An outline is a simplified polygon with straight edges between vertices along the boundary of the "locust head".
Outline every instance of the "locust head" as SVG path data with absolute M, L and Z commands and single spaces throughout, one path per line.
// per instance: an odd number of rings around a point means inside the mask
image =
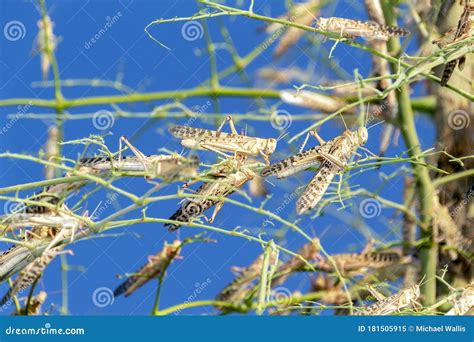
M 272 138 L 268 139 L 262 139 L 262 142 L 261 140 L 259 148 L 266 156 L 273 154 L 274 150 L 275 151 L 277 143 L 277 140 Z
M 358 146 L 362 146 L 365 145 L 368 139 L 368 131 L 366 127 L 361 127 L 357 130 L 356 137 L 356 142 Z
M 419 297 L 421 293 L 420 292 L 420 286 L 418 284 L 414 284 L 412 288 L 414 296 L 416 297 L 414 298 L 418 298 Z

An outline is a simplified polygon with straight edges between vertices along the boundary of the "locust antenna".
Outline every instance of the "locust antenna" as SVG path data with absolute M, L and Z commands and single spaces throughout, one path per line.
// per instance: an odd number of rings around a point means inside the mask
M 301 153 L 306 145 L 307 142 L 309 138 L 310 134 L 311 133 L 307 133 L 305 139 L 298 152 Z
M 368 127 L 367 130 L 369 130 L 374 127 L 385 122 L 385 120 L 382 120 Z
M 367 106 L 367 110 L 365 115 L 364 126 L 366 127 L 368 122 L 369 114 L 370 106 L 370 102 Z
M 429 281 L 427 278 L 425 282 L 426 275 L 425 273 L 419 283 L 419 286 L 421 286 Z
M 339 113 L 339 115 L 341 118 L 345 128 L 345 130 L 348 130 L 348 128 L 344 118 L 342 114 L 343 113 Z
M 316 21 L 318 21 L 317 17 L 315 17 L 313 13 L 309 10 L 308 9 L 306 6 L 303 6 L 304 10 L 309 14 L 310 14 L 312 18 Z

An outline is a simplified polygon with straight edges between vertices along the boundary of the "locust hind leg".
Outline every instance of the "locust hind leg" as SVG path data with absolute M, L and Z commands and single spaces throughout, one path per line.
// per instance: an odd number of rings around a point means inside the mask
M 132 143 L 123 135 L 122 135 L 119 142 L 119 162 L 123 161 L 122 160 L 122 154 L 121 156 L 122 148 L 122 142 L 124 142 L 143 165 L 145 173 L 148 173 L 149 171 L 147 164 L 147 158 L 139 149 L 132 145 Z M 151 181 L 152 177 L 147 175 L 144 177 L 147 182 L 156 185 L 159 183 Z
M 221 132 L 224 126 L 228 121 L 229 125 L 229 126 L 231 130 L 231 133 L 234 134 L 238 135 L 237 131 L 234 124 L 232 117 L 229 115 L 226 116 L 226 117 L 220 125 L 217 130 L 217 132 Z
M 315 137 L 318 141 L 320 145 L 323 145 L 327 142 L 320 136 L 319 135 L 316 130 L 312 130 L 308 133 L 311 135 Z
M 218 131 L 221 131 L 226 122 L 228 122 L 232 134 L 238 135 L 238 133 L 237 131 L 231 115 L 227 115 L 225 119 L 218 129 Z
M 123 134 L 120 138 L 119 143 L 119 161 L 122 161 L 122 142 L 126 144 L 135 155 L 138 159 L 143 160 L 147 159 L 146 158 L 146 156 L 134 146 L 132 144 Z
M 341 170 L 344 169 L 345 165 L 342 161 L 330 154 L 328 154 L 324 152 L 320 152 L 320 155 L 328 161 L 333 164 Z
M 66 237 L 66 235 L 64 229 L 61 229 L 56 235 L 45 249 L 43 253 L 47 252 L 48 251 L 54 247 L 60 240 Z
M 220 211 L 224 204 L 224 202 L 220 201 L 222 202 L 217 202 L 215 206 L 214 210 L 211 216 L 207 221 L 211 224 L 214 222 L 215 218 L 217 215 L 219 211 Z
M 225 153 L 205 143 L 201 145 L 202 148 L 218 154 L 224 156 L 226 158 L 230 158 L 228 157 L 230 156 Z

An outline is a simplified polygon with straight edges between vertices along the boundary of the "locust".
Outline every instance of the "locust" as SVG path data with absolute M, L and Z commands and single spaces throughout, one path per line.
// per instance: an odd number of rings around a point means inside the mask
M 347 303 L 348 299 L 348 295 L 344 289 L 341 282 L 339 282 L 328 274 L 325 274 L 319 271 L 311 286 L 311 291 L 321 293 L 321 297 L 320 299 L 321 303 L 329 305 L 342 305 Z
M 43 18 L 45 19 L 41 19 L 37 22 L 38 28 L 38 33 L 36 39 L 37 50 L 40 54 L 41 69 L 43 81 L 47 78 L 48 73 L 51 66 L 50 54 L 53 53 L 56 48 L 58 42 L 57 38 L 53 32 L 53 28 L 54 24 L 48 15 Z
M 441 243 L 447 247 L 447 253 L 452 261 L 458 259 L 458 251 L 464 252 L 468 252 L 472 241 L 469 239 L 465 238 L 460 227 L 456 223 L 447 207 L 441 204 L 437 195 L 433 196 L 433 224 L 432 224 L 434 232 L 437 236 L 435 236 L 436 242 Z
M 389 315 L 394 313 L 399 312 L 403 309 L 411 306 L 415 307 L 418 306 L 422 306 L 416 301 L 420 295 L 420 288 L 418 284 L 416 284 L 408 288 L 406 288 L 391 296 L 386 297 L 375 289 L 375 288 L 369 285 L 367 288 L 368 290 L 377 301 L 377 302 L 365 308 L 361 311 L 356 313 L 356 315 Z
M 301 152 L 264 168 L 261 172 L 261 176 L 265 177 L 272 176 L 279 178 L 284 178 L 312 167 L 319 167 L 315 175 L 298 199 L 297 206 L 297 213 L 300 215 L 315 207 L 326 191 L 335 175 L 341 172 L 358 147 L 362 146 L 368 141 L 368 132 L 365 127 L 361 127 L 354 131 L 346 130 L 342 135 L 326 142 L 314 131 L 310 132 L 319 140 L 320 145 Z
M 16 246 L 16 245 L 0 254 L 0 283 L 22 270 L 36 258 L 32 251 L 26 247 L 22 246 Z
M 175 125 L 169 128 L 169 132 L 175 137 L 181 139 L 181 145 L 188 148 L 194 149 L 211 151 L 223 156 L 228 157 L 227 153 L 233 153 L 235 158 L 239 155 L 252 156 L 256 156 L 261 155 L 265 161 L 266 165 L 270 165 L 269 156 L 276 150 L 277 140 L 273 138 L 263 139 L 265 138 L 252 137 L 238 134 L 231 116 L 228 115 L 216 131 L 191 127 L 183 125 Z M 221 132 L 226 122 L 228 122 L 232 133 Z
M 14 230 L 20 228 L 30 227 L 40 229 L 48 229 L 55 230 L 54 235 L 46 250 L 50 249 L 63 239 L 69 238 L 73 241 L 77 231 L 85 227 L 86 223 L 80 219 L 72 215 L 69 209 L 63 204 L 59 211 L 51 211 L 44 213 L 18 213 L 12 214 L 3 220 L 2 224 L 8 225 L 10 230 Z M 42 239 L 33 231 L 28 233 L 38 239 Z
M 196 176 L 199 163 L 199 157 L 193 156 L 186 158 L 180 155 L 145 155 L 128 141 L 124 135 L 120 139 L 119 153 L 117 157 L 112 158 L 108 156 L 104 156 L 84 158 L 79 161 L 79 172 L 96 173 L 108 172 L 115 170 L 126 172 L 141 172 L 150 173 L 155 177 L 159 177 L 165 179 L 173 179 L 178 177 L 189 178 Z M 121 155 L 122 147 L 122 141 L 130 148 L 134 155 L 125 157 Z
M 36 281 L 41 277 L 43 273 L 46 268 L 52 261 L 57 255 L 67 253 L 72 254 L 70 250 L 64 251 L 64 247 L 60 246 L 49 250 L 44 252 L 41 256 L 37 258 L 26 267 L 18 276 L 10 288 L 1 300 L 0 302 L 0 306 L 5 304 L 8 300 L 18 292 L 26 289 L 32 285 Z
M 394 251 L 386 251 L 382 252 L 370 251 L 363 251 L 360 253 L 345 253 L 333 255 L 332 257 L 339 271 L 345 274 L 350 271 L 357 271 L 362 272 L 366 269 L 380 269 L 395 265 L 405 264 L 410 261 L 410 257 L 405 257 Z M 330 272 L 335 271 L 334 266 L 328 261 L 325 260 L 315 264 L 315 268 Z
M 314 92 L 303 90 L 298 91 L 298 92 L 286 90 L 282 90 L 279 95 L 281 100 L 286 103 L 311 109 L 316 111 L 320 111 L 326 113 L 331 113 L 336 111 L 340 108 L 347 104 L 342 100 L 334 96 L 330 96 L 324 95 Z
M 222 290 L 220 292 L 216 297 L 216 301 L 222 301 L 234 303 L 239 303 L 248 297 L 251 293 L 255 281 L 260 277 L 264 260 L 264 254 L 260 254 L 254 261 L 254 262 L 247 267 L 232 267 L 232 271 L 238 276 L 233 281 Z M 274 264 L 277 259 L 277 255 L 276 251 L 271 251 L 269 255 L 269 264 Z
M 9 225 L 15 228 L 31 227 L 32 229 L 25 232 L 25 243 L 15 245 L 8 250 L 0 254 L 0 282 L 21 271 L 37 258 L 51 250 L 59 244 L 65 244 L 60 241 L 70 238 L 72 242 L 76 233 L 79 229 L 83 229 L 86 225 L 84 221 L 69 214 L 66 207 L 62 211 L 43 214 L 37 214 L 19 213 L 11 215 L 4 220 L 3 224 Z
M 47 298 L 47 294 L 45 291 L 41 291 L 37 294 L 39 295 L 34 296 L 30 299 L 27 298 L 25 304 L 20 310 L 15 312 L 14 315 L 25 315 L 29 316 L 42 314 L 41 313 L 41 309 Z
M 45 187 L 41 193 L 35 194 L 27 200 L 38 202 L 38 204 L 32 204 L 20 209 L 15 211 L 15 213 L 36 214 L 45 214 L 54 211 L 54 209 L 44 204 L 48 204 L 59 207 L 63 204 L 68 195 L 75 191 L 80 190 L 83 186 L 87 185 L 88 181 L 76 181 L 78 182 L 66 183 L 60 183 L 52 185 Z
M 283 56 L 291 47 L 295 45 L 298 40 L 304 35 L 305 31 L 295 27 L 289 27 L 274 23 L 267 27 L 266 31 L 274 37 L 277 37 L 281 35 L 278 45 L 275 49 L 273 56 L 276 58 Z M 297 4 L 285 15 L 279 18 L 297 23 L 301 25 L 311 25 L 314 17 L 313 14 L 321 4 L 321 0 L 311 0 L 298 4 Z
M 173 260 L 178 257 L 183 243 L 176 239 L 172 244 L 168 244 L 165 242 L 164 248 L 156 254 L 148 257 L 148 263 L 139 270 L 114 290 L 114 296 L 116 297 L 124 293 L 126 298 L 127 297 L 151 280 L 162 275 Z
M 395 26 L 383 25 L 370 21 L 362 21 L 336 17 L 325 18 L 320 16 L 316 21 L 315 25 L 317 29 L 328 32 L 340 34 L 341 37 L 349 38 L 362 37 L 379 40 L 386 41 L 391 37 L 404 36 L 409 34 L 410 32 L 404 28 Z
M 279 266 L 276 272 L 276 276 L 273 278 L 272 283 L 273 286 L 282 284 L 287 280 L 290 275 L 294 272 L 300 271 L 305 265 L 304 259 L 310 262 L 320 258 L 320 242 L 318 238 L 313 238 L 310 242 L 306 243 L 298 252 L 298 256 L 294 256 L 289 260 Z
M 453 307 L 445 315 L 468 315 L 474 308 L 474 283 L 470 283 L 463 289 L 461 293 L 455 293 L 454 296 L 450 296 L 450 301 Z
M 453 43 L 455 43 L 470 36 L 472 29 L 472 25 L 474 21 L 474 1 L 470 0 L 465 0 L 464 9 L 458 22 L 457 28 L 456 26 L 447 31 L 444 35 L 437 39 L 433 40 L 433 43 L 438 45 L 441 49 Z M 457 65 L 460 70 L 463 70 L 466 59 L 465 55 L 457 59 L 449 62 L 445 66 L 441 79 L 441 86 L 446 86 L 454 71 Z
M 222 168 L 215 178 L 206 182 L 199 187 L 194 197 L 187 198 L 181 206 L 169 219 L 170 220 L 186 223 L 199 216 L 212 207 L 215 206 L 212 216 L 207 221 L 211 224 L 224 204 L 222 199 L 230 195 L 239 189 L 247 182 L 251 180 L 255 177 L 255 173 L 249 168 L 244 165 L 236 169 L 230 166 L 233 171 L 229 173 L 223 172 Z M 183 224 L 170 223 L 163 224 L 169 231 L 173 231 L 179 228 Z M 233 158 L 229 159 L 230 165 L 239 162 Z

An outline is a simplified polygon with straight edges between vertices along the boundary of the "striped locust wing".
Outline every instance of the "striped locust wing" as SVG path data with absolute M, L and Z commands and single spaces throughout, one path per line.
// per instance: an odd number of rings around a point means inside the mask
M 201 196 L 199 197 L 188 198 L 182 205 L 170 218 L 170 220 L 186 223 L 202 214 L 211 207 L 216 206 L 213 215 L 209 221 L 211 224 L 213 220 L 223 203 L 220 199 L 230 195 L 240 188 L 248 181 L 252 179 L 255 175 L 251 169 L 243 168 L 235 173 L 233 173 L 204 184 L 198 189 L 197 194 Z M 165 223 L 164 226 L 169 228 L 168 230 L 173 231 L 179 228 L 182 225 L 173 223 Z
M 23 270 L 28 265 L 35 260 L 36 257 L 31 250 L 25 247 L 21 246 L 14 246 L 0 255 L 0 283 L 17 273 Z
M 314 208 L 318 203 L 328 188 L 330 184 L 335 176 L 339 171 L 339 167 L 331 163 L 325 160 L 316 173 L 299 198 L 296 205 L 297 214 L 301 215 L 310 210 Z
M 230 134 L 223 132 L 219 132 L 212 130 L 197 128 L 181 125 L 172 125 L 168 130 L 170 134 L 179 139 L 202 139 L 218 137 L 226 137 L 230 135 Z
M 216 196 L 221 197 L 225 197 L 233 193 L 236 190 L 229 186 L 222 186 L 221 182 L 217 181 L 203 184 L 197 191 L 198 194 L 204 196 L 197 198 L 188 198 L 182 205 L 169 219 L 170 220 L 186 223 L 203 214 L 207 210 L 220 202 L 218 199 L 214 199 L 206 198 Z M 182 225 L 170 223 L 165 223 L 164 226 L 168 228 L 169 231 L 173 231 L 179 228 Z
M 148 263 L 146 264 L 131 276 L 114 290 L 114 296 L 116 297 L 123 294 L 127 297 L 129 296 L 148 282 L 163 274 L 171 263 L 178 257 L 183 243 L 179 240 L 175 240 L 172 244 L 165 243 L 163 249 L 156 254 L 148 257 Z

